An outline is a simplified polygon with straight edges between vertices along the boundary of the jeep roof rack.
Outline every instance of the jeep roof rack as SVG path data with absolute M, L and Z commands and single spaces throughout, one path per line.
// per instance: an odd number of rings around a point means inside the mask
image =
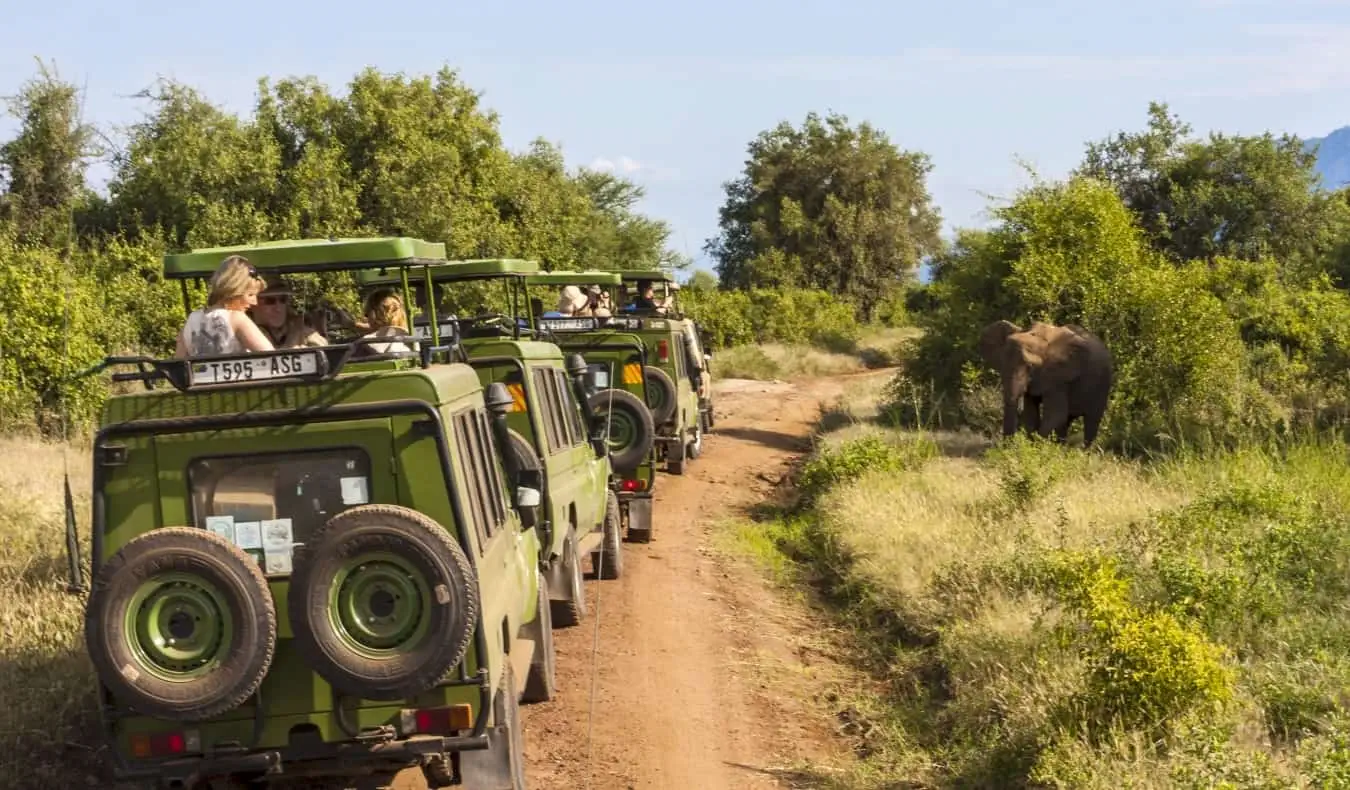
M 406 237 L 374 237 L 370 238 L 343 238 L 282 240 L 252 244 L 197 249 L 190 252 L 164 255 L 164 273 L 167 279 L 209 278 L 229 255 L 242 255 L 258 270 L 276 274 L 364 270 L 386 274 L 381 270 L 442 264 L 446 262 L 445 244 Z
M 670 273 L 660 270 L 621 270 L 618 273 L 622 281 L 629 282 L 645 281 L 671 283 L 676 282 L 675 277 Z

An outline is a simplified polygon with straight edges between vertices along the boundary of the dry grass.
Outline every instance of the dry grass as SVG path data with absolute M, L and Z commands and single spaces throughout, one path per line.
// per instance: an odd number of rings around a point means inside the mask
M 919 336 L 919 330 L 912 328 L 869 328 L 864 332 L 853 350 L 838 351 L 802 345 L 767 344 L 734 347 L 715 353 L 713 374 L 719 379 L 788 380 L 799 378 L 841 375 L 894 365 L 900 346 Z
M 988 786 L 1122 787 L 1263 787 L 1350 786 L 1350 725 L 1342 714 L 1350 689 L 1350 614 L 1339 591 L 1350 575 L 1350 449 L 1340 444 L 1294 447 L 1281 456 L 1254 450 L 1219 456 L 1133 462 L 1106 454 L 1025 443 L 990 453 L 991 440 L 968 433 L 911 433 L 875 424 L 877 392 L 855 391 L 823 412 L 817 453 L 842 459 L 859 440 L 878 439 L 901 450 L 926 442 L 933 458 L 895 470 L 865 471 L 827 489 L 810 510 L 740 531 L 743 545 L 777 571 L 816 586 L 857 634 L 858 660 L 888 684 L 889 692 L 844 701 L 871 718 L 859 769 L 831 786 L 854 788 Z M 1100 556 L 1120 564 L 1137 617 L 1169 617 L 1204 643 L 1219 645 L 1236 682 L 1230 699 L 1203 716 L 1183 711 L 1166 720 L 1161 734 L 1084 712 L 1092 662 L 1104 655 L 1084 637 L 1086 626 L 1055 593 L 1028 582 L 1027 572 L 1050 557 Z M 1187 671 L 1163 653 L 1143 659 L 1161 662 L 1154 683 Z
M 0 440 L 0 587 L 6 591 L 0 602 L 0 773 L 15 787 L 53 788 L 87 785 L 96 766 L 93 750 L 94 679 L 82 647 L 83 596 L 67 594 L 63 494 L 63 454 L 60 446 L 28 440 Z M 69 450 L 72 487 L 81 524 L 82 556 L 88 558 L 87 514 L 90 456 L 86 450 Z

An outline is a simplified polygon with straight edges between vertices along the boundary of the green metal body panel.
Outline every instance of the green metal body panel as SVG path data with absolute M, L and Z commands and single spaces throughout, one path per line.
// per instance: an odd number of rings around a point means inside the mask
M 242 255 L 259 270 L 275 273 L 290 273 L 368 269 L 378 272 L 381 267 L 404 267 L 445 263 L 445 244 L 405 237 L 284 240 L 256 244 L 198 249 L 187 253 L 165 255 L 164 270 L 166 278 L 179 279 L 210 277 L 227 256 Z
M 604 365 L 609 378 L 609 386 L 630 392 L 638 397 L 643 403 L 647 402 L 645 383 L 641 370 L 644 352 L 650 356 L 651 350 L 637 334 L 609 329 L 601 329 L 584 332 L 556 332 L 549 336 L 564 353 L 580 353 L 589 366 Z M 637 496 L 651 497 L 655 485 L 656 449 L 654 445 L 646 459 L 630 474 L 625 475 L 625 479 L 638 481 L 639 487 L 636 492 L 620 493 L 621 500 Z
M 507 417 L 508 426 L 522 435 L 535 449 L 542 461 L 546 481 L 542 504 L 551 526 L 551 542 L 541 551 L 541 561 L 546 564 L 561 557 L 570 525 L 575 527 L 578 536 L 602 529 L 611 474 L 608 456 L 597 457 L 589 442 L 589 421 L 583 404 L 577 403 L 559 346 L 546 342 L 492 338 L 467 338 L 460 343 L 484 388 L 494 382 L 523 388 L 525 411 L 512 411 Z M 568 421 L 560 434 L 554 426 L 551 439 L 545 402 L 554 403 L 557 396 L 562 396 L 561 408 Z
M 592 285 L 617 285 L 623 282 L 619 272 L 611 271 L 590 270 L 588 271 L 562 271 L 542 273 L 529 275 L 524 279 L 527 286 Z
M 187 469 L 194 461 L 206 457 L 265 454 L 337 448 L 359 450 L 369 460 L 368 502 L 405 505 L 424 513 L 461 538 L 433 437 L 412 427 L 421 415 L 398 415 L 323 422 L 302 420 L 280 428 L 214 428 L 203 432 L 120 436 L 114 442 L 125 449 L 124 462 L 104 468 L 105 528 L 96 543 L 100 565 L 133 538 L 164 526 L 201 526 L 205 514 L 194 514 Z M 455 415 L 484 408 L 483 389 L 476 371 L 464 364 L 448 364 L 408 370 L 388 370 L 375 363 L 361 371 L 356 364 L 330 381 L 181 392 L 172 388 L 110 397 L 102 411 L 100 427 L 153 419 L 236 415 L 272 411 L 288 413 L 327 406 L 414 400 L 429 404 L 439 413 L 454 448 Z M 325 743 L 352 741 L 341 725 L 330 686 L 304 663 L 291 643 L 293 632 L 287 613 L 288 574 L 267 576 L 277 612 L 278 640 L 275 657 L 258 695 L 263 708 L 261 737 L 254 741 L 255 709 L 252 700 L 210 721 L 186 724 L 122 713 L 104 722 L 120 760 L 134 766 L 130 742 L 132 735 L 191 731 L 199 734 L 202 747 L 234 740 L 255 750 L 286 748 L 294 726 L 314 724 Z M 474 552 L 486 656 L 472 643 L 462 665 L 470 678 L 486 667 L 493 690 L 499 685 L 506 659 L 504 639 L 537 617 L 537 585 L 540 547 L 536 530 L 523 531 L 503 487 L 508 518 L 485 538 L 472 529 L 463 537 Z M 358 728 L 399 724 L 399 709 L 467 704 L 479 715 L 481 694 L 475 684 L 446 684 L 404 701 L 345 700 L 346 720 Z M 468 471 L 452 451 L 453 489 L 463 508 L 468 509 Z M 505 478 L 498 458 L 485 459 L 499 486 Z
M 539 265 L 536 261 L 521 259 L 471 259 L 473 260 L 443 261 L 429 267 L 433 282 L 475 279 L 485 279 L 534 274 L 539 272 Z M 368 269 L 357 276 L 358 281 L 362 286 L 391 285 L 401 282 L 400 274 Z M 424 272 L 412 272 L 411 277 L 420 280 L 424 277 Z
M 673 275 L 660 270 L 620 270 L 618 273 L 622 281 L 629 282 L 645 281 L 670 283 L 676 281 Z

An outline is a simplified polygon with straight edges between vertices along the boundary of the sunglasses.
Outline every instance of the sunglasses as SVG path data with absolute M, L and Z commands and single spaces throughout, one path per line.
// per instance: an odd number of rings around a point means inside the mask
M 259 303 L 265 305 L 286 305 L 289 301 L 289 296 L 281 295 L 270 295 L 259 297 Z

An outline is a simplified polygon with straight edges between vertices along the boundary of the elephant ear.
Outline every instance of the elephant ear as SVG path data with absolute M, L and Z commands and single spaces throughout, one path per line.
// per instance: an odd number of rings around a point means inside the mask
M 981 333 L 978 344 L 979 353 L 986 363 L 992 366 L 998 367 L 1001 360 L 1002 350 L 1007 339 L 1011 335 L 1022 331 L 1020 327 L 1006 320 L 999 320 L 988 325 Z

